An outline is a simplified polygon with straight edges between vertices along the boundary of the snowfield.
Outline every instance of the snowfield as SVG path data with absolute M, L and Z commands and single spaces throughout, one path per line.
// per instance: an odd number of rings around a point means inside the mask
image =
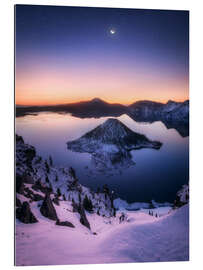
M 32 202 L 31 207 L 34 214 L 37 218 L 39 222 L 34 224 L 24 224 L 17 220 L 16 223 L 16 265 L 50 265 L 104 263 L 134 262 L 183 261 L 189 260 L 189 208 L 187 204 L 176 210 L 170 210 L 169 213 L 157 218 L 148 214 L 147 210 L 131 211 L 126 211 L 127 218 L 124 222 L 119 223 L 120 212 L 118 211 L 116 217 L 110 217 L 110 218 L 99 216 L 95 213 L 91 214 L 86 213 L 91 226 L 91 231 L 82 225 L 79 221 L 79 214 L 72 212 L 71 202 L 66 201 L 62 201 L 59 206 L 55 206 L 58 215 L 61 220 L 68 220 L 76 227 L 74 228 L 54 225 L 56 223 L 42 216 L 37 205 L 40 202 Z M 156 210 L 159 215 L 158 209 L 151 209 Z

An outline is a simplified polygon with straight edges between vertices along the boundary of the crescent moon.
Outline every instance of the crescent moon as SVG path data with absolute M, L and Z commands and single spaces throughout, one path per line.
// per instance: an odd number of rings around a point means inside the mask
M 110 32 L 111 34 L 115 34 L 116 31 L 113 29 L 111 29 Z

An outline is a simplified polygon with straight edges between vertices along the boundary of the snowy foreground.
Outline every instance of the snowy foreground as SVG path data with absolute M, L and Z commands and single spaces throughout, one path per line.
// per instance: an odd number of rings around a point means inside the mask
M 189 208 L 187 204 L 175 210 L 171 210 L 168 214 L 163 215 L 165 207 L 160 208 L 162 216 L 157 218 L 148 214 L 148 210 L 130 211 L 126 211 L 127 219 L 120 224 L 119 219 L 120 214 L 118 211 L 116 217 L 103 217 L 96 214 L 86 214 L 91 226 L 91 231 L 80 223 L 78 213 L 71 212 L 71 203 L 67 201 L 62 201 L 59 206 L 55 206 L 58 217 L 62 220 L 69 220 L 76 228 L 72 228 L 55 225 L 55 222 L 42 216 L 37 206 L 37 202 L 32 202 L 32 210 L 39 222 L 32 224 L 24 224 L 17 220 L 16 223 L 16 265 L 50 265 L 73 264 L 107 263 L 130 262 L 147 262 L 170 261 L 184 261 L 189 260 Z M 159 209 L 151 209 L 159 213 Z

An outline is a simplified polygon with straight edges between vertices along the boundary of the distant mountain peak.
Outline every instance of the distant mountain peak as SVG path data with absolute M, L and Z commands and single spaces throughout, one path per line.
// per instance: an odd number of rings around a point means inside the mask
M 106 102 L 99 98 L 94 98 L 90 101 L 92 102 L 97 103 L 106 103 Z
M 123 126 L 125 125 L 122 123 L 122 122 L 115 118 L 110 118 L 106 120 L 102 125 L 102 127 L 114 126 L 117 127 L 118 125 Z
M 180 103 L 172 100 L 171 100 L 167 100 L 169 101 L 165 104 L 177 104 Z

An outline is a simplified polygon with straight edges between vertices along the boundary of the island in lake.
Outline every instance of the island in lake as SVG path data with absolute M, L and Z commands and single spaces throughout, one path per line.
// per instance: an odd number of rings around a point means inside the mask
M 139 149 L 146 148 L 160 149 L 162 143 L 157 141 L 151 141 L 144 135 L 135 132 L 130 129 L 126 126 L 120 121 L 114 118 L 110 118 L 102 124 L 98 126 L 92 130 L 88 132 L 78 139 L 71 141 L 67 142 L 67 147 L 71 150 L 76 152 L 85 153 L 90 153 L 92 156 L 92 161 L 96 168 L 103 173 L 105 173 L 105 169 L 115 169 L 126 168 L 134 164 L 130 151 Z

